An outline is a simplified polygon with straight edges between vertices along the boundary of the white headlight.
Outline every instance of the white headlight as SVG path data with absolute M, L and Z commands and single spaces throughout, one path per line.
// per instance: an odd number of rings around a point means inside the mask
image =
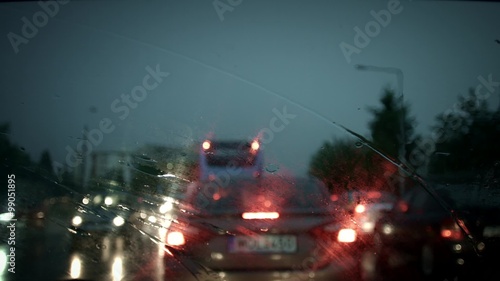
M 172 210 L 173 208 L 173 203 L 171 202 L 166 202 L 160 206 L 159 211 L 160 213 L 164 214 Z
M 125 222 L 125 220 L 120 216 L 118 216 L 113 219 L 113 223 L 114 225 L 120 227 L 118 226 L 122 226 Z
M 10 212 L 6 212 L 8 213 L 4 213 L 0 214 L 0 221 L 9 221 L 14 218 L 14 213 Z
M 83 221 L 81 217 L 77 215 L 78 216 L 74 216 L 72 220 L 72 224 L 75 226 L 76 226 L 80 225 Z
M 384 224 L 382 228 L 382 232 L 387 235 L 393 234 L 394 230 L 393 226 L 389 224 Z
M 113 199 L 110 197 L 106 197 L 104 201 L 105 205 L 112 205 L 113 203 Z

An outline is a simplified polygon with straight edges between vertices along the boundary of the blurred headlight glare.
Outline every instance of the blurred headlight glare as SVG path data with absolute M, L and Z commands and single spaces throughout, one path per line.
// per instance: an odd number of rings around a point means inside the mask
M 75 226 L 79 226 L 83 221 L 83 219 L 79 216 L 74 216 L 72 220 L 72 224 Z
M 339 231 L 337 240 L 340 242 L 346 243 L 350 243 L 356 241 L 356 231 L 352 229 L 346 228 L 344 229 L 342 229 Z
M 110 197 L 106 197 L 104 201 L 105 205 L 112 205 L 113 203 L 113 199 Z
M 166 240 L 167 244 L 174 246 L 178 246 L 186 244 L 185 243 L 184 235 L 180 232 L 176 231 L 174 231 L 167 234 L 167 238 Z
M 122 226 L 125 222 L 125 220 L 120 216 L 118 216 L 113 219 L 113 223 L 114 225 L 120 227 L 118 226 Z

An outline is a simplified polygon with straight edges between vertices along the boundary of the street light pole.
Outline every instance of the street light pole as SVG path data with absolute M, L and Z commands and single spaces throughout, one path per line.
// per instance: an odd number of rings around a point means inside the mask
M 381 72 L 396 75 L 397 80 L 398 96 L 401 111 L 399 123 L 400 127 L 400 138 L 399 136 L 400 143 L 399 147 L 398 156 L 400 163 L 406 164 L 406 147 L 405 124 L 404 101 L 404 76 L 403 72 L 400 68 L 392 67 L 383 67 L 377 66 L 356 64 L 355 67 L 358 70 L 366 71 Z M 404 192 L 404 182 L 402 179 L 400 182 L 400 192 Z M 400 170 L 400 175 L 402 172 Z

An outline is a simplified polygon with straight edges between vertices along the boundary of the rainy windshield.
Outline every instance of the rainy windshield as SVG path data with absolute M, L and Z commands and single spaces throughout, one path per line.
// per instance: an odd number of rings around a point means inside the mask
M 500 242 L 500 59 L 500 5 L 495 1 L 256 1 L 234 0 L 194 1 L 72 1 L 3 1 L 0 5 L 0 79 L 2 87 L 0 109 L 0 236 L 0 280 L 492 280 L 499 280 Z
M 305 212 L 327 212 L 328 209 L 332 209 L 333 204 L 328 204 L 329 198 L 327 190 L 320 182 L 316 182 L 311 180 L 297 179 L 291 182 L 278 178 L 279 179 L 272 179 L 261 181 L 238 180 L 229 184 L 225 187 L 212 194 L 212 200 L 206 198 L 206 193 L 202 192 L 197 193 L 192 202 L 197 209 L 206 214 L 240 214 L 246 211 L 275 211 L 283 214 L 296 212 L 298 210 L 305 210 Z M 199 188 L 204 189 L 209 188 L 210 183 L 205 183 Z M 207 205 L 207 200 L 213 201 Z

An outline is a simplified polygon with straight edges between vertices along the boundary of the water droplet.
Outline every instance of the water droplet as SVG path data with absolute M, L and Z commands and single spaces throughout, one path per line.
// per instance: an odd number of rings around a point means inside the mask
M 96 106 L 90 106 L 89 108 L 89 112 L 93 113 L 97 113 L 98 110 Z
M 357 109 L 358 111 L 362 109 L 360 108 L 359 106 Z
M 364 144 L 362 142 L 358 141 L 356 142 L 355 143 L 356 148 L 360 148 L 363 147 Z
M 23 147 L 18 148 L 22 151 L 25 151 L 25 148 Z
M 96 246 L 97 249 L 106 249 L 107 248 L 106 245 L 97 243 Z
M 265 168 L 266 171 L 270 173 L 274 173 L 279 170 L 279 165 L 275 164 L 268 164 Z

